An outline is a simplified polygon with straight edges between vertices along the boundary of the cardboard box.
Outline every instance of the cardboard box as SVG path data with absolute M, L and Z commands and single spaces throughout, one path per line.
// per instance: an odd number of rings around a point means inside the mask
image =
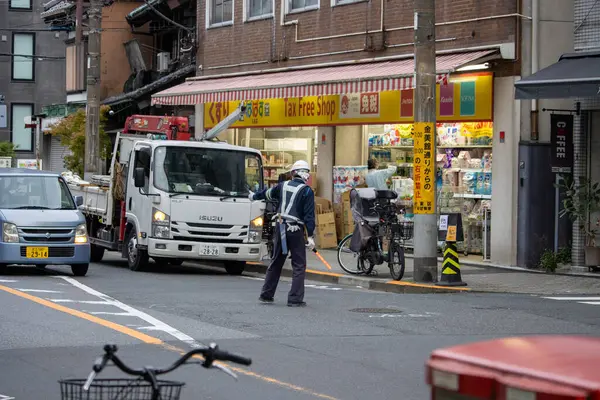
M 335 214 L 330 201 L 323 198 L 315 197 L 316 236 L 315 234 L 317 248 L 322 249 L 337 247 L 337 238 Z

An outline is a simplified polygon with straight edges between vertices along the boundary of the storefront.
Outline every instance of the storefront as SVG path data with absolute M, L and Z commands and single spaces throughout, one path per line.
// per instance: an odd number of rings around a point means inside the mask
M 243 120 L 236 123 L 222 138 L 229 142 L 259 149 L 263 153 L 266 179 L 273 185 L 280 174 L 296 160 L 305 159 L 313 164 L 319 195 L 340 203 L 343 192 L 364 182 L 368 157 L 379 159 L 381 168 L 389 164 L 399 165 L 398 173 L 390 182 L 390 186 L 401 194 L 408 206 L 412 200 L 414 181 L 412 123 L 414 119 L 413 98 L 412 59 L 382 63 L 320 69 L 318 75 L 313 71 L 297 71 L 228 78 L 191 81 L 152 96 L 153 102 L 161 104 L 197 104 L 197 118 L 201 115 L 205 129 L 210 129 L 239 106 L 241 99 L 245 99 L 248 108 Z M 494 56 L 494 51 L 480 51 L 461 56 L 438 56 L 437 155 L 437 171 L 438 191 L 436 201 L 438 212 L 459 212 L 463 214 L 467 238 L 464 251 L 489 255 L 492 236 L 503 237 L 507 232 L 491 233 L 492 155 L 495 149 L 494 100 L 495 79 L 492 73 L 454 73 L 461 65 L 472 64 L 484 57 Z M 346 75 L 355 81 L 326 83 L 330 73 L 332 81 Z M 497 199 L 513 207 L 513 199 Z M 356 76 L 360 73 L 374 75 L 369 78 Z M 390 71 L 400 71 L 399 76 L 390 76 Z M 312 84 L 310 79 L 322 82 Z

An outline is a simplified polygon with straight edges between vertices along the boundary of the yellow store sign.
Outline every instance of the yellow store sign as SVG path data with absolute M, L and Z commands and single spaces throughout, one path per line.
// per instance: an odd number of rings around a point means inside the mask
M 261 127 L 324 126 L 347 125 L 362 125 L 392 123 L 412 123 L 414 119 L 414 90 L 410 90 L 347 94 L 293 98 L 267 99 L 248 101 L 244 119 L 232 125 L 238 128 Z M 437 122 L 478 121 L 491 121 L 493 117 L 493 75 L 489 73 L 452 76 L 448 85 L 437 86 Z M 240 101 L 230 101 L 204 104 L 204 125 L 206 129 L 212 128 L 240 105 Z

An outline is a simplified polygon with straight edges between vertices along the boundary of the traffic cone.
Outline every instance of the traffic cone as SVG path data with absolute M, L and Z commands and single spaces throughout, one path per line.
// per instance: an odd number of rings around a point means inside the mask
M 443 256 L 441 280 L 435 285 L 444 286 L 466 286 L 468 285 L 462 281 L 461 276 L 459 258 L 456 242 L 446 242 Z

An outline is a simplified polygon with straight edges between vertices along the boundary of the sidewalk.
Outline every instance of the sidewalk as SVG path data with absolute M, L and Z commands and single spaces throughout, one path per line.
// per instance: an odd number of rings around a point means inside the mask
M 330 270 L 311 252 L 307 252 L 307 279 L 331 283 L 336 283 L 363 287 L 372 289 L 406 293 L 459 292 L 488 292 L 534 294 L 600 294 L 600 280 L 597 274 L 588 274 L 594 277 L 575 275 L 548 274 L 543 272 L 512 267 L 495 266 L 491 264 L 487 265 L 470 257 L 461 260 L 461 270 L 462 280 L 467 283 L 467 287 L 450 288 L 440 287 L 433 284 L 416 284 L 413 280 L 413 265 L 412 254 L 407 254 L 405 275 L 401 281 L 393 281 L 390 274 L 387 264 L 376 266 L 377 276 L 369 277 L 351 275 L 342 270 L 338 263 L 336 250 L 319 250 L 320 255 L 328 262 L 332 269 Z M 264 273 L 269 260 L 264 260 L 262 264 L 249 265 L 247 271 Z M 284 268 L 284 275 L 290 276 L 291 270 L 290 260 L 288 259 Z M 441 262 L 438 262 L 438 271 L 441 275 Z

